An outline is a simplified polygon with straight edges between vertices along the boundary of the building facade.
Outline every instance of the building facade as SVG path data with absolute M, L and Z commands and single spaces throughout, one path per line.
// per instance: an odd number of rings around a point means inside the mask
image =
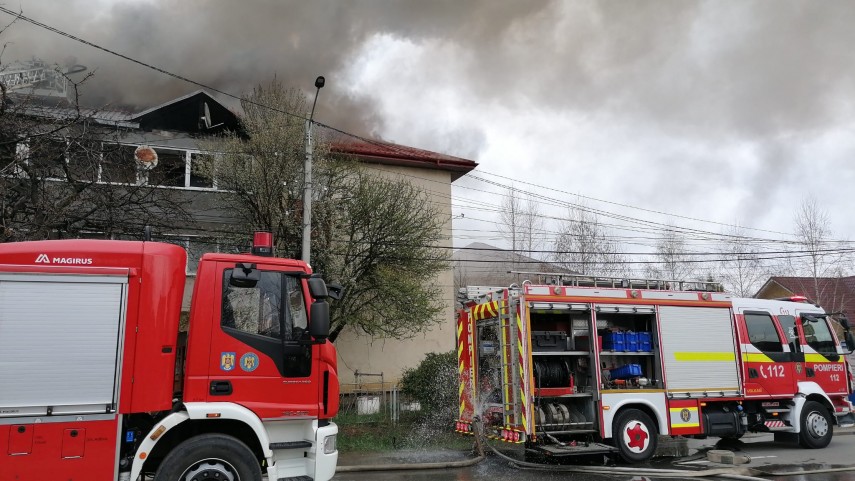
M 224 132 L 240 130 L 239 117 L 207 93 L 201 90 L 144 110 L 136 111 L 103 109 L 82 111 L 87 121 L 109 134 L 109 148 L 111 160 L 104 156 L 90 174 L 93 182 L 139 185 L 171 192 L 183 201 L 196 222 L 194 228 L 189 230 L 178 225 L 160 230 L 156 239 L 181 244 L 188 251 L 187 280 L 183 310 L 188 313 L 196 266 L 201 255 L 206 252 L 238 249 L 242 246 L 225 245 L 217 235 L 237 220 L 217 206 L 216 197 L 219 191 L 216 178 L 204 175 L 199 166 L 202 142 Z M 354 157 L 377 175 L 405 179 L 425 192 L 438 209 L 444 228 L 444 248 L 451 248 L 451 183 L 478 165 L 472 161 L 405 146 L 354 137 L 338 136 L 331 144 L 332 152 Z M 339 375 L 345 388 L 356 380 L 357 373 L 383 373 L 384 381 L 395 382 L 405 368 L 417 366 L 426 353 L 451 350 L 455 344 L 453 325 L 454 296 L 451 266 L 433 281 L 442 286 L 444 309 L 434 329 L 408 340 L 376 339 L 349 328 L 342 332 L 336 342 L 340 358 Z M 56 120 L 74 115 L 74 108 L 65 102 L 43 101 L 29 97 L 28 115 Z M 56 162 L 72 162 L 70 140 L 56 140 Z M 140 165 L 140 147 L 152 149 L 157 156 L 156 166 Z M 92 230 L 91 235 L 98 238 L 99 232 Z M 5 162 L 15 163 L 11 156 Z

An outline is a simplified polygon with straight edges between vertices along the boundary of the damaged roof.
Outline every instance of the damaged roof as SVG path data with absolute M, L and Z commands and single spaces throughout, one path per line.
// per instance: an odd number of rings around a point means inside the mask
M 241 130 L 239 116 L 204 90 L 196 90 L 185 95 L 143 110 L 117 107 L 94 108 L 77 108 L 65 99 L 33 96 L 9 95 L 12 104 L 18 104 L 27 115 L 56 119 L 74 119 L 78 114 L 99 124 L 148 132 L 160 130 L 202 135 Z M 377 164 L 448 171 L 453 181 L 476 168 L 478 164 L 471 160 L 412 147 L 350 135 L 329 127 L 318 125 L 318 136 L 330 139 L 333 152 L 355 156 L 362 162 Z

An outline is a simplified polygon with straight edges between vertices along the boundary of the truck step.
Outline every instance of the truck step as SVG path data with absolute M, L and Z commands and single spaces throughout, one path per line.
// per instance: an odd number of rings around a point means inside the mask
M 590 443 L 587 445 L 581 444 L 574 446 L 547 445 L 534 448 L 541 451 L 547 456 L 560 457 L 584 455 L 607 454 L 617 451 L 615 447 L 600 443 Z
M 313 478 L 309 476 L 303 476 L 291 477 L 283 478 L 279 478 L 278 481 L 313 481 Z
M 308 441 L 289 441 L 285 442 L 270 443 L 269 447 L 272 450 L 296 449 L 312 448 L 312 443 Z

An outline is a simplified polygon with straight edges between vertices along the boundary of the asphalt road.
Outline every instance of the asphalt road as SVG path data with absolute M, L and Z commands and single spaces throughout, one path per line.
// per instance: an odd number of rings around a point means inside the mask
M 690 456 L 683 458 L 661 458 L 644 467 L 671 469 L 703 470 L 732 467 L 706 461 L 705 452 L 710 449 L 728 449 L 736 454 L 750 456 L 750 462 L 744 465 L 764 472 L 762 478 L 779 481 L 855 481 L 855 471 L 819 474 L 803 474 L 775 475 L 774 473 L 787 473 L 855 466 L 855 430 L 837 432 L 830 446 L 820 450 L 807 450 L 794 445 L 773 442 L 771 435 L 746 435 L 741 442 L 726 445 L 716 444 L 717 439 L 689 440 Z M 582 481 L 659 481 L 667 478 L 635 476 L 631 473 L 615 475 L 596 475 L 559 472 L 560 467 L 548 467 L 544 470 L 531 471 L 517 469 L 504 460 L 491 455 L 487 460 L 472 467 L 436 470 L 353 473 L 340 473 L 335 476 L 334 481 L 381 481 L 402 480 L 425 481 L 474 481 L 478 480 L 499 481 L 575 480 Z M 370 464 L 395 464 L 460 460 L 466 458 L 466 453 L 451 451 L 414 451 L 386 453 L 375 455 L 342 455 L 339 465 Z M 719 476 L 701 479 L 724 479 Z M 591 464 L 603 464 L 592 460 Z

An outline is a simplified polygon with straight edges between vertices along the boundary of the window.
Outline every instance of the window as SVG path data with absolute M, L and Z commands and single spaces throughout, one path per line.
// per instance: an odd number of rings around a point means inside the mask
M 79 139 L 75 139 L 70 141 L 67 153 L 67 159 L 69 172 L 72 179 L 77 181 L 94 182 L 98 181 L 99 169 L 99 165 L 101 157 L 100 148 L 102 147 L 97 143 L 84 141 Z
M 783 346 L 777 331 L 773 320 L 769 314 L 753 313 L 745 313 L 744 317 L 749 337 L 750 342 L 761 351 L 768 352 L 783 352 Z
M 158 162 L 156 166 L 147 172 L 149 185 L 154 185 L 180 187 L 185 187 L 185 161 L 186 155 L 184 151 L 179 151 L 155 149 L 157 153 Z
M 44 139 L 30 141 L 29 150 L 30 158 L 29 156 L 30 163 L 33 169 L 33 175 L 40 178 L 65 179 L 65 154 L 68 146 L 64 140 Z
M 292 277 L 287 277 L 288 282 L 287 284 L 289 315 L 290 322 L 289 326 L 293 334 L 307 330 L 307 321 L 306 310 L 301 283 L 296 279 Z
M 817 352 L 826 356 L 833 355 L 836 357 L 836 344 L 824 317 L 816 317 L 808 315 L 802 315 L 802 326 L 807 344 Z
M 212 188 L 214 187 L 212 167 L 212 157 L 192 152 L 190 155 L 190 173 L 189 186 L 192 187 Z
M 134 154 L 136 147 L 113 144 L 105 144 L 103 151 L 103 156 L 101 168 L 101 176 L 100 180 L 103 182 L 133 184 L 137 184 L 136 165 Z
M 238 288 L 230 285 L 231 269 L 224 272 L 224 289 L 221 324 L 225 328 L 234 329 L 245 333 L 286 340 L 299 340 L 307 328 L 307 319 L 301 284 L 298 279 L 279 272 L 261 271 L 260 280 L 254 288 Z
M 794 316 L 786 315 L 779 315 L 778 318 L 780 324 L 789 344 L 791 352 L 799 352 L 801 351 L 799 338 L 796 325 L 796 320 Z

